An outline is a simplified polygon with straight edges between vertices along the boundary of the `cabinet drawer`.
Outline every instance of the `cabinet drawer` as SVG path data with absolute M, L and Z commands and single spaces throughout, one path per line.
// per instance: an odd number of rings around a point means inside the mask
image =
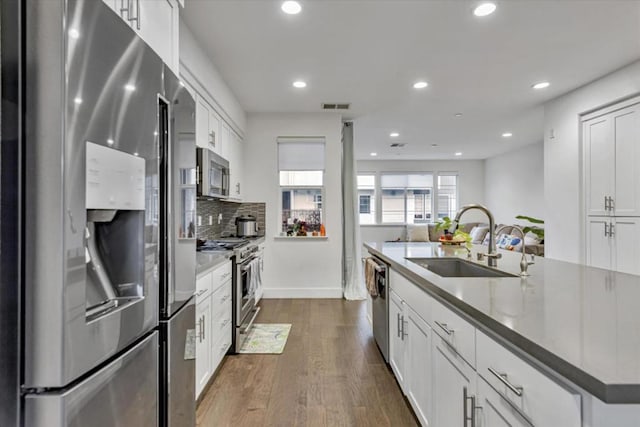
M 231 281 L 227 281 L 221 286 L 215 289 L 211 295 L 212 301 L 212 317 L 218 317 L 228 310 L 231 310 L 232 305 L 231 300 L 231 295 L 232 291 L 231 286 Z
M 212 372 L 216 372 L 215 371 L 231 346 L 231 327 L 229 324 L 228 329 L 228 334 L 225 334 L 219 338 L 211 348 L 212 356 L 212 364 L 213 362 Z
M 438 301 L 433 300 L 432 305 L 432 329 L 457 352 L 472 366 L 476 367 L 476 356 L 475 327 L 463 319 Z
M 548 426 L 581 427 L 581 396 L 577 393 L 570 391 L 542 373 L 483 333 L 477 331 L 477 372 L 483 378 L 505 399 L 509 401 L 525 415 L 535 425 Z
M 200 302 L 204 298 L 208 297 L 212 289 L 212 273 L 208 273 L 196 279 L 196 303 Z
M 422 289 L 394 270 L 390 270 L 389 277 L 388 279 L 390 288 L 403 300 L 409 303 L 414 311 L 430 325 L 432 321 L 432 310 L 433 298 Z
M 228 260 L 211 272 L 212 276 L 212 291 L 217 289 L 228 281 L 232 278 L 232 261 Z
M 211 330 L 212 336 L 212 341 L 215 342 L 223 338 L 231 337 L 231 331 L 232 319 L 231 306 L 229 305 L 223 308 L 221 312 L 216 315 L 212 316 Z

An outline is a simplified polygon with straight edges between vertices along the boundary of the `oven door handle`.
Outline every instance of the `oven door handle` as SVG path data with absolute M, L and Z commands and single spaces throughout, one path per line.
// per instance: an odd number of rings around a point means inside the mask
M 246 334 L 249 329 L 253 324 L 261 308 L 261 307 L 258 306 L 254 308 L 253 313 L 251 319 L 247 325 L 240 328 L 240 333 L 242 334 Z

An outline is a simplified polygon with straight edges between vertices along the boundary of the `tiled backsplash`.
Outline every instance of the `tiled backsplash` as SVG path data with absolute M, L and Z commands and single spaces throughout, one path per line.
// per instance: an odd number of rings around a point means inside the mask
M 257 219 L 258 234 L 265 235 L 265 221 L 266 203 L 241 203 L 227 202 L 219 200 L 197 200 L 197 214 L 201 219 L 201 225 L 197 227 L 197 237 L 200 239 L 214 239 L 235 234 L 236 230 L 235 221 L 235 217 L 243 215 L 252 215 Z M 219 214 L 222 214 L 222 219 L 219 225 L 218 223 Z M 209 219 L 210 215 L 212 218 L 213 225 L 209 225 Z

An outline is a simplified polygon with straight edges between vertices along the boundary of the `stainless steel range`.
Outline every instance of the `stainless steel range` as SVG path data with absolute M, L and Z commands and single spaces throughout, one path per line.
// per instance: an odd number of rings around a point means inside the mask
M 234 335 L 232 339 L 231 353 L 236 353 L 246 338 L 249 329 L 260 311 L 260 307 L 256 303 L 255 289 L 251 285 L 251 278 L 252 274 L 256 274 L 254 269 L 259 268 L 257 264 L 259 248 L 257 244 L 251 242 L 245 245 L 235 249 L 234 265 L 233 290 L 232 296 L 233 300 L 233 319 L 234 323 L 233 327 Z

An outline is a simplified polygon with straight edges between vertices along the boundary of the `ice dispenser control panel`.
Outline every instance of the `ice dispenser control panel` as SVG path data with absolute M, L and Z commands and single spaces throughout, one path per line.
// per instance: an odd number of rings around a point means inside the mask
M 145 210 L 145 159 L 91 142 L 87 142 L 86 147 L 86 209 Z

